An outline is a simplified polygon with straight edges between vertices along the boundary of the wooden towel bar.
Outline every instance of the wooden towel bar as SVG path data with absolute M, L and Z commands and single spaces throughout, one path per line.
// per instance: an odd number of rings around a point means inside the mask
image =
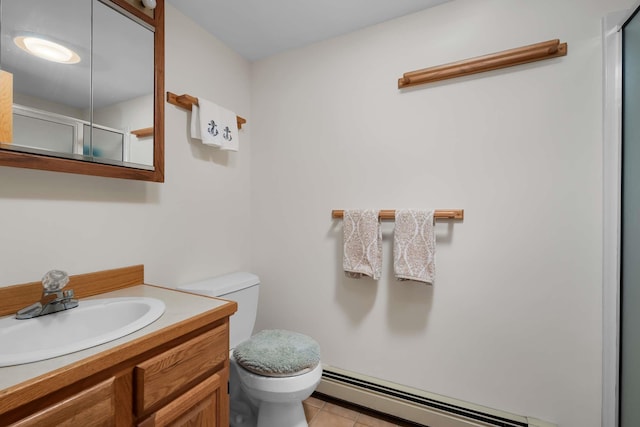
M 449 210 L 435 210 L 434 215 L 435 219 L 455 219 L 460 220 L 464 219 L 464 209 L 451 209 Z M 379 218 L 382 220 L 395 220 L 395 210 L 379 210 Z M 344 217 L 344 210 L 332 210 L 332 218 L 338 219 Z
M 198 105 L 199 102 L 197 98 L 187 94 L 177 95 L 171 92 L 167 92 L 167 102 L 174 105 L 181 107 L 190 111 L 192 110 L 192 105 Z M 238 129 L 241 129 L 243 124 L 247 122 L 243 117 L 237 116 L 237 125 Z
M 398 89 L 479 73 L 513 66 L 567 55 L 568 49 L 567 43 L 560 43 L 559 38 L 547 41 L 460 61 L 432 67 L 404 73 L 402 77 L 398 79 Z

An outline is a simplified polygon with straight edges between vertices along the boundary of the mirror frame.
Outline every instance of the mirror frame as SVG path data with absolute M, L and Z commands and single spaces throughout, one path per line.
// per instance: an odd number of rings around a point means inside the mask
M 148 170 L 76 160 L 8 150 L 0 150 L 0 166 L 5 166 L 34 169 L 107 177 L 157 182 L 164 182 L 164 48 L 165 44 L 164 25 L 164 0 L 156 0 L 156 7 L 153 11 L 153 19 L 127 0 L 108 0 L 112 3 L 154 27 L 154 121 L 153 125 L 154 151 L 154 170 Z

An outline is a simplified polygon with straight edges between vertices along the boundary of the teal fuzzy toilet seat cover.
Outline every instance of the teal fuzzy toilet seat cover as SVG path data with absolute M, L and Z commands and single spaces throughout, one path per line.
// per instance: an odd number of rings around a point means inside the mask
M 302 334 L 284 330 L 263 330 L 237 346 L 234 350 L 233 355 L 237 363 L 247 370 L 263 376 L 282 377 L 301 375 L 314 369 L 320 363 L 320 348 L 318 343 L 310 337 Z

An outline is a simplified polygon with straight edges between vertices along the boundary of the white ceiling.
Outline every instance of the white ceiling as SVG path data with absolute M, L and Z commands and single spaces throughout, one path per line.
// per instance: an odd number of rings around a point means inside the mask
M 231 48 L 247 59 L 253 61 L 290 49 L 310 44 L 431 7 L 451 0 L 166 0 Z M 81 109 L 88 107 L 91 75 L 89 69 L 91 23 L 87 17 L 91 14 L 90 2 L 78 0 L 0 0 L 2 4 L 3 23 L 0 40 L 2 50 L 1 67 L 15 74 L 14 91 L 39 98 L 54 100 L 59 103 Z M 133 22 L 128 26 L 120 15 L 109 8 L 96 3 L 96 30 L 118 28 L 108 40 L 94 35 L 93 46 L 94 57 L 93 100 L 95 108 L 152 92 L 153 77 L 152 33 Z M 73 66 L 50 63 L 21 52 L 12 41 L 16 35 L 35 34 L 45 35 L 77 51 L 82 59 L 80 63 Z
M 172 5 L 228 46 L 247 59 L 253 61 L 290 49 L 307 45 L 428 8 L 450 0 L 166 0 Z

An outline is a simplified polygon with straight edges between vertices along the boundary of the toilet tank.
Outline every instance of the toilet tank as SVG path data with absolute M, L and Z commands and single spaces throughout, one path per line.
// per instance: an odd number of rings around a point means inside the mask
M 250 338 L 252 334 L 256 318 L 259 293 L 259 279 L 256 275 L 246 272 L 237 272 L 229 274 L 206 279 L 193 283 L 178 286 L 178 289 L 202 295 L 217 297 L 229 300 L 235 301 L 238 306 L 236 313 L 230 318 L 230 348 L 233 349 L 238 344 Z

